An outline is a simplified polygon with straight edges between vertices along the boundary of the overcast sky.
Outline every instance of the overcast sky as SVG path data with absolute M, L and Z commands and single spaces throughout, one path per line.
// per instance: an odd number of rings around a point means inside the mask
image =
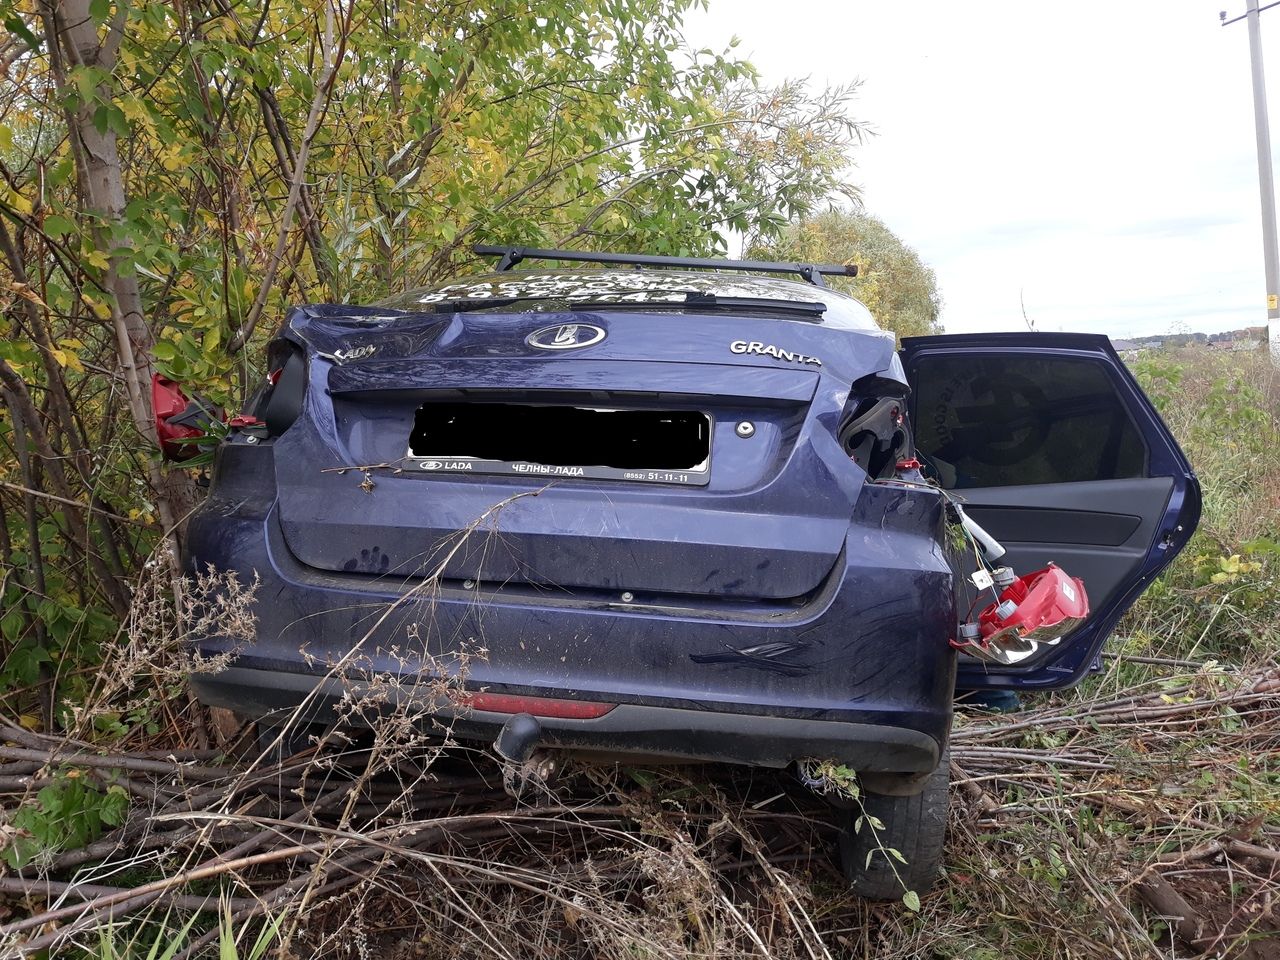
M 854 111 L 878 133 L 855 154 L 854 180 L 862 187 L 865 205 L 934 267 L 945 302 L 943 320 L 948 332 L 1024 328 L 1018 297 L 1040 330 L 1089 330 L 1119 336 L 1233 329 L 1265 323 L 1265 292 L 1246 24 L 1218 25 L 1218 9 L 1242 14 L 1245 0 L 1078 0 L 1074 2 L 895 0 L 785 3 L 778 0 L 711 0 L 711 11 L 689 16 L 689 39 L 720 50 L 735 34 L 766 84 L 807 75 L 816 84 L 864 81 Z M 1262 14 L 1269 97 L 1280 134 L 1280 8 Z

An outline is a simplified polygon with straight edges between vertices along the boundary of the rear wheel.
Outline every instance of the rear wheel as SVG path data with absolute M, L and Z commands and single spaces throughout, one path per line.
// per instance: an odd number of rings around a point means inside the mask
M 941 865 L 948 808 L 949 750 L 944 748 L 938 767 L 926 778 L 923 790 L 913 796 L 890 796 L 863 791 L 860 807 L 837 811 L 841 828 L 839 846 L 842 869 L 854 892 L 871 900 L 899 900 L 907 890 L 922 894 L 932 886 Z M 872 827 L 872 816 L 881 822 L 884 827 Z M 906 862 L 897 859 L 889 850 L 897 850 Z M 865 817 L 859 830 L 855 828 L 860 817 Z

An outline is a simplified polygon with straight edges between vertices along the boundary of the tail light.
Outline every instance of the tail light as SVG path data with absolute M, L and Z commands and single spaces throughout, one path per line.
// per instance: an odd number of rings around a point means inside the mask
M 177 462 L 188 460 L 204 449 L 209 449 L 216 440 L 204 445 L 197 442 L 208 435 L 210 423 L 224 418 L 224 411 L 201 397 L 189 398 L 178 383 L 157 373 L 152 376 L 151 392 L 152 408 L 157 439 L 165 459 Z
M 990 604 L 982 611 L 977 620 L 962 624 L 959 639 L 953 644 L 963 651 L 986 661 L 1003 665 L 1011 665 L 1025 661 L 1045 646 L 1055 645 L 1088 617 L 1089 603 L 1083 582 L 1050 563 L 1046 568 L 1012 580 L 1001 592 L 997 601 Z
M 269 436 L 280 436 L 296 420 L 301 411 L 306 392 L 307 378 L 306 360 L 302 351 L 288 341 L 276 340 L 269 349 L 269 371 L 263 383 L 246 406 L 246 414 L 265 424 Z

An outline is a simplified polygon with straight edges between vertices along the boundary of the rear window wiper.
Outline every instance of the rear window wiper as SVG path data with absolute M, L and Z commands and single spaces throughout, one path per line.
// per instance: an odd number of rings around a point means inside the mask
M 520 296 L 505 298 L 470 298 L 437 301 L 421 305 L 425 313 L 453 313 L 505 307 L 520 303 L 561 303 L 565 311 L 603 311 L 669 309 L 691 309 L 713 311 L 749 310 L 801 314 L 816 320 L 827 310 L 826 304 L 819 301 L 796 301 L 781 299 L 742 297 L 729 297 L 699 292 L 687 292 L 682 299 L 622 300 L 607 299 L 569 300 L 564 297 L 536 297 Z

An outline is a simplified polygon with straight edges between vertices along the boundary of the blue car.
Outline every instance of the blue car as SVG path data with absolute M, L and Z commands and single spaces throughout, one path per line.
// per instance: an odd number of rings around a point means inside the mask
M 838 806 L 844 869 L 855 890 L 872 898 L 928 888 L 940 863 L 947 799 L 947 747 L 956 690 L 1056 690 L 1074 685 L 1098 665 L 1101 647 L 1120 617 L 1192 536 L 1201 509 L 1198 481 L 1170 432 L 1103 335 L 1034 333 L 969 334 L 905 339 L 899 349 L 859 302 L 824 285 L 842 267 L 486 248 L 499 268 L 365 306 L 312 305 L 293 309 L 269 347 L 268 380 L 218 448 L 208 498 L 189 523 L 185 567 L 256 577 L 257 640 L 240 646 L 216 634 L 199 639 L 205 654 L 236 653 L 229 669 L 191 678 L 200 699 L 267 724 L 294 715 L 332 724 L 334 704 L 373 675 L 394 675 L 416 711 L 519 762 L 547 749 L 629 758 L 793 767 L 820 789 L 825 760 L 859 772 L 860 804 Z M 1038 630 L 997 627 L 1028 591 L 998 605 L 1014 575 L 1061 571 L 1057 590 L 1081 607 Z M 459 695 L 441 698 L 439 674 L 453 672 Z M 535 259 L 587 266 L 513 270 Z

